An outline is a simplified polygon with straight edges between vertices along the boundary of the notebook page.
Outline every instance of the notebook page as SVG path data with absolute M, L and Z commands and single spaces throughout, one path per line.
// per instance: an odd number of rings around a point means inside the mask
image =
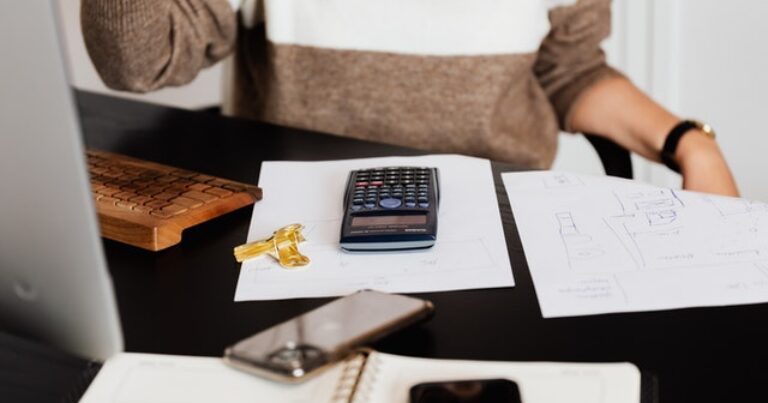
M 218 358 L 128 353 L 122 353 L 108 360 L 91 385 L 80 403 L 204 403 L 217 402 L 240 403 L 252 403 L 256 401 L 295 403 L 313 401 L 330 401 L 335 391 L 343 366 L 338 364 L 315 377 L 301 384 L 285 384 L 272 381 L 231 368 Z
M 493 362 L 454 360 L 443 360 L 406 357 L 374 352 L 370 358 L 353 403 L 409 403 L 409 389 L 414 385 L 425 382 L 498 378 L 506 378 L 517 382 L 522 400 L 526 403 L 639 403 L 640 399 L 640 373 L 634 365 L 627 363 L 598 364 L 505 362 Z

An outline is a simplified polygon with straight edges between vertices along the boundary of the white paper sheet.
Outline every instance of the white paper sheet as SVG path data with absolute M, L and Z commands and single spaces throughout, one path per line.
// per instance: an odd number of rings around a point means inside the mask
M 369 403 L 409 402 L 409 389 L 417 383 L 469 379 L 509 379 L 515 381 L 519 388 L 522 401 L 526 403 L 638 403 L 640 399 L 641 376 L 637 367 L 629 363 L 587 363 L 507 362 L 431 359 L 400 356 L 374 352 L 366 365 L 366 369 L 358 387 L 360 400 Z
M 768 205 L 764 203 L 656 187 L 633 181 L 604 177 L 594 177 L 554 172 L 530 172 L 526 173 L 506 173 L 502 175 L 525 251 L 544 318 L 620 312 L 660 310 L 689 307 L 729 305 L 768 302 Z
M 270 381 L 229 367 L 219 358 L 130 353 L 122 353 L 108 359 L 82 398 L 81 403 L 207 403 L 216 402 L 239 403 L 268 402 L 295 402 L 324 401 L 317 396 L 332 396 L 342 370 L 342 366 L 334 366 L 306 382 L 295 384 L 288 384 Z
M 452 155 L 414 157 L 395 157 L 315 162 L 263 162 L 259 184 L 264 190 L 264 199 L 255 205 L 248 237 L 249 241 L 267 237 L 276 229 L 291 223 L 300 223 L 306 226 L 304 233 L 307 240 L 299 249 L 312 260 L 306 268 L 286 270 L 269 257 L 248 260 L 242 266 L 234 301 L 340 296 L 349 294 L 361 289 L 373 289 L 386 292 L 424 292 L 514 286 L 489 160 Z M 339 244 L 344 190 L 350 170 L 383 166 L 434 166 L 439 168 L 441 192 L 436 245 L 430 249 L 407 252 L 346 253 L 341 250 Z
M 107 361 L 82 398 L 81 403 L 200 403 L 221 402 L 234 403 L 275 402 L 301 403 L 310 402 L 344 402 L 351 389 L 349 368 L 360 368 L 359 358 L 352 358 L 344 364 L 332 366 L 314 377 L 300 383 L 289 384 L 272 381 L 228 367 L 220 358 L 131 353 L 120 353 Z M 423 359 L 373 352 L 357 385 L 354 402 L 387 403 L 407 403 L 410 388 L 417 383 L 462 379 L 505 378 L 513 380 L 518 384 L 523 402 L 528 403 L 638 403 L 640 395 L 640 373 L 634 365 L 627 363 L 594 364 L 590 363 L 504 362 Z

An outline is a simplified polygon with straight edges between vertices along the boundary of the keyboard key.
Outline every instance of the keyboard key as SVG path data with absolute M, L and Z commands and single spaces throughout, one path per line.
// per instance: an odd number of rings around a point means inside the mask
M 154 199 L 163 200 L 169 200 L 179 196 L 181 192 L 171 192 L 165 191 L 160 193 L 153 196 Z
M 218 199 L 218 197 L 214 195 L 197 191 L 189 191 L 182 194 L 182 196 L 190 198 L 201 201 L 205 203 L 210 203 Z
M 152 196 L 163 192 L 165 188 L 158 186 L 152 186 L 142 189 L 140 189 L 135 192 L 139 194 L 139 195 Z
M 144 204 L 144 205 L 153 209 L 159 209 L 166 206 L 170 204 L 168 201 L 164 200 L 153 200 Z
M 132 207 L 132 210 L 138 212 L 148 214 L 151 212 L 152 208 L 146 206 L 140 205 L 134 205 L 136 206 Z
M 164 212 L 169 213 L 172 215 L 177 215 L 187 211 L 187 208 L 183 206 L 175 204 L 171 204 L 167 206 L 166 206 L 161 209 Z
M 100 189 L 96 192 L 98 193 L 105 196 L 111 196 L 115 194 L 120 193 L 120 190 L 109 187 L 105 187 Z
M 207 185 L 202 183 L 196 183 L 187 187 L 193 191 L 202 191 L 209 188 L 210 186 Z
M 114 204 L 118 202 L 121 200 L 114 198 L 105 196 L 105 197 L 100 198 L 98 201 L 101 203 L 109 204 L 112 205 L 116 205 Z
M 198 182 L 204 183 L 209 181 L 217 179 L 211 176 L 202 174 L 199 174 L 195 176 L 194 175 L 193 179 Z
M 191 178 L 197 175 L 197 173 L 190 171 L 183 170 L 179 169 L 171 171 L 171 175 L 177 176 L 183 178 Z
M 207 185 L 214 187 L 221 187 L 227 184 L 227 182 L 221 179 L 216 179 L 206 182 Z
M 153 216 L 160 218 L 166 219 L 172 217 L 173 215 L 172 213 L 168 212 L 158 209 L 154 209 L 149 213 Z
M 116 193 L 111 197 L 122 200 L 129 200 L 133 197 L 137 197 L 137 194 L 132 192 L 119 192 L 121 193 Z
M 163 175 L 156 178 L 156 181 L 163 183 L 168 183 L 173 182 L 178 179 L 177 178 L 173 176 L 167 175 Z
M 169 201 L 173 202 L 172 203 L 186 207 L 190 209 L 198 207 L 204 204 L 203 203 L 202 201 L 197 200 L 182 196 L 180 196 Z
M 129 199 L 129 201 L 133 202 L 137 204 L 142 205 L 152 200 L 155 200 L 150 197 L 146 196 L 141 196 L 141 195 Z
M 126 208 L 127 209 L 131 209 L 135 206 L 137 205 L 137 204 L 133 202 L 123 201 L 119 201 L 114 204 L 118 207 Z
M 236 185 L 231 184 L 227 184 L 222 187 L 233 192 L 237 193 L 246 191 L 246 189 L 244 187 Z
M 219 197 L 220 198 L 225 198 L 230 196 L 234 193 L 225 189 L 220 188 L 216 187 L 212 187 L 203 191 L 206 193 L 212 194 Z

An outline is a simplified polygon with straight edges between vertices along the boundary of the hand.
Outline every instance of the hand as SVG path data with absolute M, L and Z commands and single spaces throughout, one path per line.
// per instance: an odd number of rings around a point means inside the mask
M 691 132 L 682 137 L 675 153 L 675 157 L 679 164 L 683 178 L 683 188 L 689 190 L 738 197 L 739 193 L 735 181 L 725 160 L 715 140 L 711 138 L 702 132 Z

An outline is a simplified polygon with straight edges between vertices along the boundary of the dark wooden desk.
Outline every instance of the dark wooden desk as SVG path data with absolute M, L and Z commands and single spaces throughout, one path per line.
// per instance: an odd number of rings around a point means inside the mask
M 514 288 L 437 293 L 419 295 L 435 302 L 436 316 L 426 324 L 384 339 L 374 347 L 384 352 L 427 357 L 493 360 L 605 362 L 629 361 L 657 376 L 661 402 L 768 402 L 768 327 L 762 325 L 768 317 L 768 304 L 552 319 L 542 319 L 534 289 L 499 172 L 516 167 L 494 163 L 494 170 L 501 213 L 516 284 Z M 246 239 L 251 209 L 245 209 L 184 232 L 182 244 L 155 254 L 106 240 L 106 252 L 115 285 L 127 351 L 196 355 L 219 356 L 228 344 L 325 303 L 328 299 L 307 299 L 264 302 L 233 302 L 239 267 L 232 257 L 232 248 Z M 193 112 L 185 111 L 79 92 L 78 96 L 87 145 L 256 184 L 262 160 L 315 160 L 375 156 L 419 154 L 417 151 Z M 265 197 L 270 197 L 270 189 L 264 189 Z

